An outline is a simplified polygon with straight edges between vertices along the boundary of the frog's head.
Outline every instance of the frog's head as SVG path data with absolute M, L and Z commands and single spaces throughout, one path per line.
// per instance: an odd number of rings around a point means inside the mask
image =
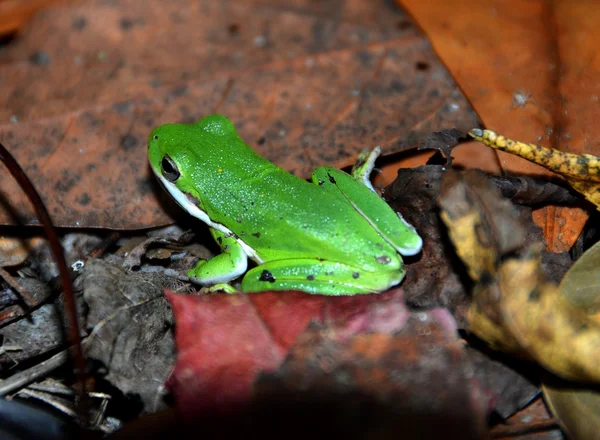
M 226 117 L 219 115 L 212 115 L 206 117 L 194 124 L 165 124 L 154 129 L 150 134 L 148 140 L 148 154 L 151 167 L 160 180 L 165 179 L 173 184 L 180 177 L 189 177 L 188 173 L 195 164 L 202 160 L 202 156 L 211 155 L 215 153 L 214 149 L 209 147 L 217 138 L 237 138 L 237 133 L 235 127 Z M 222 143 L 219 149 L 222 153 Z
M 154 129 L 150 134 L 148 140 L 148 155 L 151 168 L 158 179 L 179 204 L 190 210 L 189 202 L 200 208 L 201 191 L 200 184 L 202 176 L 206 176 L 206 164 L 213 162 L 216 157 L 228 156 L 226 149 L 235 144 L 234 139 L 239 139 L 234 125 L 226 117 L 219 115 L 212 115 L 206 117 L 194 124 L 165 124 Z

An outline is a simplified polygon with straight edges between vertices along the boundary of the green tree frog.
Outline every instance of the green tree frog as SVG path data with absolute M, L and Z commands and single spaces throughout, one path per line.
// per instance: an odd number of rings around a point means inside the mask
M 225 285 L 227 291 L 236 290 L 226 284 L 244 274 L 241 284 L 241 291 L 298 290 L 314 294 L 333 295 L 349 295 L 381 292 L 399 283 L 404 277 L 405 271 L 401 255 L 415 255 L 421 250 L 422 240 L 413 227 L 383 201 L 372 188 L 368 177 L 380 150 L 376 149 L 355 166 L 351 175 L 330 166 L 323 166 L 314 170 L 310 182 L 294 176 L 259 155 L 240 138 L 233 124 L 223 115 L 210 115 L 193 124 L 167 124 L 156 128 L 150 133 L 148 151 L 150 166 L 160 182 L 183 209 L 207 224 L 222 253 L 208 260 L 202 260 L 187 274 L 193 282 L 203 285 Z M 248 259 L 253 260 L 257 265 L 248 271 Z

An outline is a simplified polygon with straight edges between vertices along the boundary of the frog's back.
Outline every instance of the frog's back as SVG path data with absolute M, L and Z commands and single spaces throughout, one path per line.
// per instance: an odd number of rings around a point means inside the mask
M 178 163 L 183 163 L 188 178 L 183 182 L 194 182 L 186 187 L 179 187 L 182 191 L 195 197 L 213 222 L 224 225 L 252 249 L 263 262 L 291 258 L 324 258 L 334 261 L 346 261 L 351 253 L 354 262 L 366 269 L 372 266 L 375 271 L 381 262 L 396 259 L 397 253 L 355 209 L 345 197 L 333 195 L 314 184 L 294 176 L 260 156 L 239 137 L 233 124 L 227 119 L 218 115 L 212 115 L 189 127 L 191 131 L 183 137 L 188 144 L 178 150 Z

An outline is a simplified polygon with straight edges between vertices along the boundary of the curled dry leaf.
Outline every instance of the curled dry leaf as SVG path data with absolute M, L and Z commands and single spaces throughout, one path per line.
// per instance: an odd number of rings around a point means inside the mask
M 600 335 L 598 326 L 590 314 L 595 308 L 579 308 L 559 290 L 557 285 L 547 280 L 541 268 L 542 243 L 528 244 L 519 249 L 519 241 L 524 235 L 523 228 L 516 219 L 516 210 L 507 203 L 490 183 L 473 173 L 449 173 L 444 181 L 439 202 L 442 209 L 441 215 L 448 228 L 450 237 L 476 285 L 473 290 L 473 302 L 469 311 L 469 329 L 490 344 L 493 348 L 509 352 L 517 356 L 534 360 L 556 374 L 567 379 L 595 381 L 600 380 Z
M 575 154 L 544 147 L 530 143 L 525 143 L 509 139 L 490 130 L 472 129 L 469 133 L 473 138 L 493 148 L 517 155 L 561 175 L 571 186 L 599 209 L 600 209 L 600 158 L 589 154 Z

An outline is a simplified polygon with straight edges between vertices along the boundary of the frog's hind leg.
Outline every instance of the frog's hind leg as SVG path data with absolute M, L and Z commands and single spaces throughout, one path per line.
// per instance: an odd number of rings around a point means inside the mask
M 312 182 L 326 191 L 337 197 L 341 196 L 345 197 L 355 210 L 361 214 L 382 237 L 402 255 L 410 256 L 415 255 L 421 250 L 423 241 L 413 226 L 406 222 L 400 214 L 393 211 L 387 203 L 367 187 L 345 172 L 325 165 L 314 170 L 312 176 Z
M 374 168 L 376 159 L 381 153 L 381 148 L 377 145 L 373 150 L 361 152 L 352 168 L 351 173 L 353 178 L 367 187 L 373 192 L 376 192 L 372 185 L 370 178 L 371 173 Z
M 298 290 L 313 294 L 317 294 L 333 296 L 378 293 L 384 291 L 400 282 L 404 278 L 405 270 L 401 262 L 396 266 L 390 267 L 388 271 L 375 274 L 351 267 L 345 264 L 314 259 L 301 259 L 297 260 L 280 260 L 268 262 L 254 268 L 247 273 L 242 281 L 242 292 L 256 292 L 276 290 Z

